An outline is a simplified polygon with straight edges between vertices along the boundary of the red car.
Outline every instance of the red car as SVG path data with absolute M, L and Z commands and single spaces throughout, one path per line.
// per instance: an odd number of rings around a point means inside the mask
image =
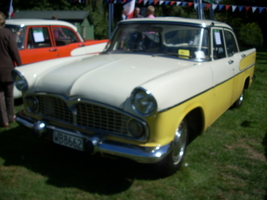
M 77 31 L 77 28 L 69 22 L 57 20 L 31 19 L 11 19 L 6 21 L 5 27 L 11 30 L 15 34 L 21 58 L 23 64 L 25 64 L 56 58 L 70 56 L 72 50 L 81 47 L 96 44 L 105 43 L 109 40 L 95 40 L 85 41 L 80 35 Z

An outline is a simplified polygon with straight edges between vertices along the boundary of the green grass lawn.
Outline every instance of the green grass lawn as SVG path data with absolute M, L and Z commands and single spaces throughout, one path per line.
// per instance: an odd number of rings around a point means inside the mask
M 257 61 L 255 73 L 257 77 L 249 90 L 245 92 L 246 98 L 244 104 L 238 109 L 228 110 L 202 135 L 196 138 L 187 148 L 187 154 L 182 167 L 177 173 L 169 177 L 161 178 L 154 175 L 151 166 L 139 164 L 126 160 L 117 160 L 84 154 L 74 150 L 55 145 L 50 142 L 33 137 L 30 131 L 14 123 L 9 130 L 0 128 L 0 200 L 80 200 L 95 200 L 114 199 L 118 200 L 131 199 L 145 200 L 149 199 L 176 200 L 185 199 L 238 200 L 267 199 L 267 164 L 266 159 L 267 149 L 267 56 L 265 52 L 257 52 Z M 23 106 L 16 106 L 18 112 Z

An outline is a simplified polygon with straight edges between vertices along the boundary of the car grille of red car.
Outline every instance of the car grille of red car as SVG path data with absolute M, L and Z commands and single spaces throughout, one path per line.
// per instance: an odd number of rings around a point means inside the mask
M 69 107 L 66 102 L 61 98 L 52 96 L 44 95 L 37 95 L 37 100 L 38 98 L 39 105 L 37 113 L 48 119 L 52 120 L 80 126 L 84 128 L 93 129 L 101 131 L 105 131 L 122 134 L 127 134 L 127 124 L 130 119 L 130 117 L 110 108 L 107 108 L 99 105 L 81 102 L 76 102 L 78 103 L 73 104 Z

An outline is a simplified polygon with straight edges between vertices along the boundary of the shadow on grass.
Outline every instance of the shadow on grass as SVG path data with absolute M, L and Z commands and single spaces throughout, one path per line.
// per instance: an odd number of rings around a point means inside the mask
M 128 160 L 104 158 L 99 156 L 91 156 L 85 153 L 56 145 L 49 141 L 34 137 L 28 129 L 22 127 L 18 127 L 4 131 L 0 130 L 0 155 L 5 161 L 4 166 L 22 166 L 30 170 L 49 178 L 48 179 L 47 183 L 59 187 L 74 187 L 92 193 L 96 193 L 108 195 L 111 194 L 119 193 L 126 190 L 131 186 L 135 179 L 157 179 L 151 171 L 152 167 L 149 165 L 143 165 Z

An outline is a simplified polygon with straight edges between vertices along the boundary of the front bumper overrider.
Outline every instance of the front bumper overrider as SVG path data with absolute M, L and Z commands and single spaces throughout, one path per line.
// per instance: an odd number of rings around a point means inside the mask
M 150 147 L 145 147 L 129 144 L 108 140 L 104 137 L 96 134 L 89 136 L 88 134 L 84 134 L 76 130 L 69 130 L 65 129 L 52 125 L 47 122 L 42 120 L 38 121 L 28 116 L 24 115 L 23 111 L 17 113 L 16 119 L 17 123 L 26 127 L 32 129 L 35 134 L 40 137 L 45 137 L 51 139 L 53 138 L 53 131 L 58 131 L 74 136 L 83 138 L 84 142 L 84 150 L 92 154 L 98 153 L 121 157 L 133 160 L 140 163 L 155 163 L 163 159 L 171 150 L 171 143 L 164 146 Z

